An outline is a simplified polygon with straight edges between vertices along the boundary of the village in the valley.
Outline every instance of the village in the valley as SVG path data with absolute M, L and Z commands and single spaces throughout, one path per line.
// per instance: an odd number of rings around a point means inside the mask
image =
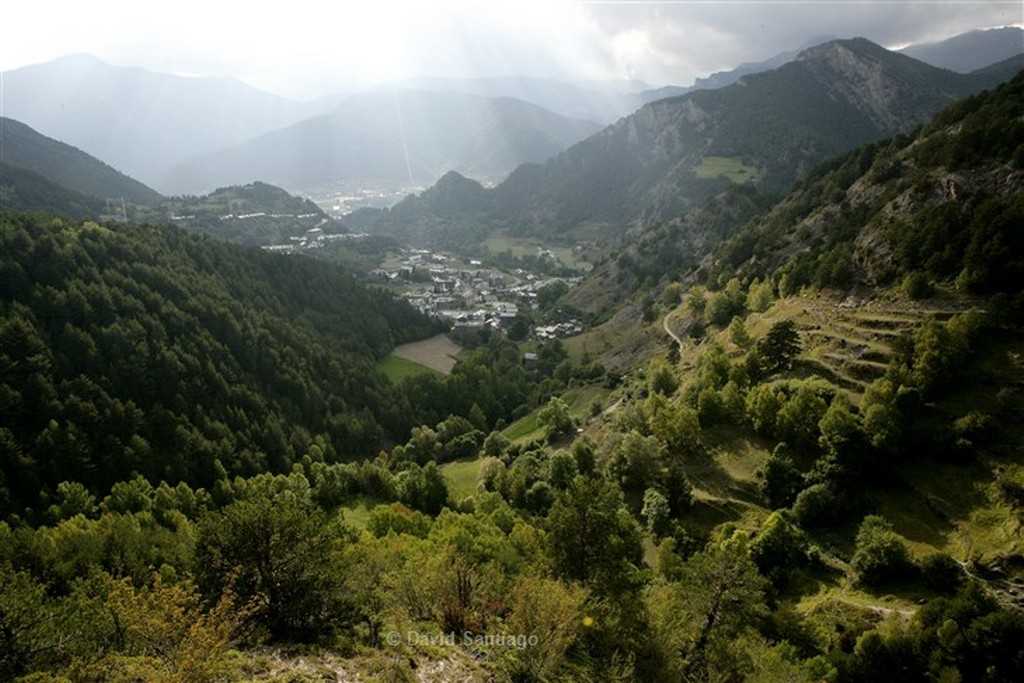
M 571 286 L 578 284 L 578 278 L 545 278 L 518 268 L 511 272 L 504 272 L 475 259 L 464 261 L 440 252 L 422 249 L 405 249 L 400 255 L 372 273 L 376 277 L 402 286 L 405 290 L 403 297 L 421 311 L 451 320 L 454 327 L 488 327 L 507 330 L 523 308 L 534 310 L 538 308 L 538 291 L 559 280 Z M 583 331 L 578 319 L 554 320 L 534 328 L 531 335 L 540 340 L 570 336 Z
M 522 320 L 521 310 L 539 310 L 538 293 L 546 287 L 560 281 L 571 287 L 578 284 L 580 277 L 547 277 L 516 268 L 509 273 L 486 264 L 480 259 L 463 259 L 435 250 L 403 248 L 369 273 L 370 279 L 392 285 L 415 307 L 422 312 L 450 320 L 454 328 L 490 328 L 508 331 L 517 319 Z M 579 319 L 561 315 L 556 311 L 549 314 L 543 324 L 520 332 L 541 341 L 571 336 L 580 333 L 583 329 Z M 297 251 L 319 249 L 331 242 L 364 239 L 367 235 L 359 233 L 327 234 L 320 228 L 314 228 L 287 244 L 263 248 L 276 251 Z M 558 261 L 558 256 L 551 251 L 538 247 L 537 257 Z

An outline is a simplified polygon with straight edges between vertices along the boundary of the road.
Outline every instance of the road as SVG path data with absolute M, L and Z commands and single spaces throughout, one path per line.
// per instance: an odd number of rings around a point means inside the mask
M 668 335 L 675 341 L 679 348 L 680 352 L 682 352 L 684 347 L 684 341 L 669 327 L 669 319 L 673 312 L 668 312 L 663 319 L 663 328 Z M 692 314 L 688 313 L 682 319 L 684 327 L 689 328 L 692 323 Z

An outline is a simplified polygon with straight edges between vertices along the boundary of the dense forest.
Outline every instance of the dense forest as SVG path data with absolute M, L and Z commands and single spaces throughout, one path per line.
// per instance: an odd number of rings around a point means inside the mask
M 38 682 L 432 680 L 565 681 L 1016 681 L 1024 679 L 1024 582 L 1023 345 L 1020 338 L 1021 104 L 1021 78 L 959 103 L 914 135 L 863 148 L 821 167 L 782 201 L 771 204 L 748 188 L 727 194 L 746 199 L 730 213 L 721 199 L 600 265 L 643 287 L 631 303 L 636 334 L 658 334 L 663 344 L 634 367 L 606 369 L 574 340 L 523 347 L 495 332 L 456 334 L 464 350 L 450 375 L 420 374 L 392 383 L 374 365 L 397 343 L 434 334 L 438 324 L 318 260 L 267 254 L 166 227 L 78 222 L 36 214 L 0 218 L 0 454 L 5 490 L 0 536 L 0 679 Z M 660 259 L 647 270 L 636 256 L 658 239 L 704 246 L 706 260 Z M 713 216 L 710 240 L 685 231 Z
M 538 362 L 526 369 L 516 345 L 488 335 L 462 335 L 468 354 L 453 375 L 413 377 L 396 386 L 377 370 L 376 363 L 397 344 L 435 334 L 443 327 L 384 292 L 363 287 L 338 268 L 301 256 L 281 256 L 221 243 L 171 227 L 79 223 L 33 214 L 2 217 L 3 270 L 0 369 L 3 507 L 7 513 L 48 504 L 61 480 L 80 482 L 99 495 L 133 472 L 150 480 L 210 487 L 219 472 L 247 475 L 286 471 L 318 439 L 329 461 L 365 458 L 406 439 L 412 426 L 438 423 L 452 414 L 472 417 L 476 431 L 513 418 L 563 386 L 572 373 L 558 344 L 541 349 Z

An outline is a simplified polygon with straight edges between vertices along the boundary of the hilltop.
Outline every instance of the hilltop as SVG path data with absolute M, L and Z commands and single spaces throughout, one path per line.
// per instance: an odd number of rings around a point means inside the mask
M 219 239 L 250 246 L 265 246 L 285 244 L 292 238 L 300 238 L 311 230 L 318 229 L 326 233 L 341 233 L 347 231 L 339 222 L 331 219 L 311 200 L 295 196 L 280 188 L 263 182 L 255 182 L 246 185 L 222 187 L 206 195 L 174 197 L 161 204 L 152 216 L 141 215 L 140 220 L 155 219 L 173 222 L 188 230 L 210 235 Z

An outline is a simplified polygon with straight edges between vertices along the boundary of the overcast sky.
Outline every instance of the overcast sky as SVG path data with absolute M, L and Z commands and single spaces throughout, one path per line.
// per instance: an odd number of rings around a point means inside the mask
M 0 72 L 68 54 L 88 52 L 110 63 L 181 74 L 231 76 L 272 92 L 302 98 L 416 76 L 477 77 L 518 75 L 576 79 L 638 79 L 655 86 L 692 84 L 693 79 L 749 61 L 759 61 L 822 36 L 862 36 L 888 47 L 938 40 L 973 29 L 1024 24 L 1024 3 L 1020 0 L 942 1 L 792 0 L 788 1 L 570 2 L 555 0 L 507 0 L 503 2 L 290 0 L 270 3 L 221 0 L 176 0 L 172 2 L 133 0 L 47 1 L 7 2 L 0 31 Z

